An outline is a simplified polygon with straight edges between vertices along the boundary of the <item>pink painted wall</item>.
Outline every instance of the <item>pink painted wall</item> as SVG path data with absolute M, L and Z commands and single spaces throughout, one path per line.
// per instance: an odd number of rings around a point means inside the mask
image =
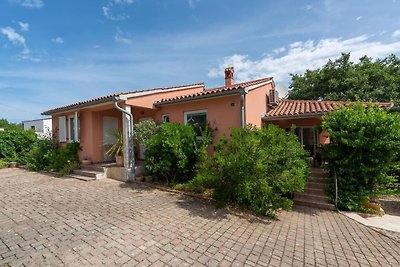
M 153 103 L 160 100 L 164 98 L 168 98 L 185 95 L 200 92 L 204 90 L 204 85 L 200 85 L 192 88 L 170 91 L 163 92 L 147 95 L 130 98 L 126 101 L 126 104 L 133 106 L 147 108 L 153 109 Z
M 104 106 L 92 108 L 84 109 L 78 111 L 78 115 L 80 119 L 80 143 L 82 150 L 79 154 L 81 160 L 86 156 L 90 157 L 94 163 L 103 162 L 104 158 L 103 147 L 103 117 L 107 116 L 114 117 L 118 119 L 118 128 L 122 129 L 122 113 L 114 108 L 113 104 L 109 104 Z M 52 117 L 53 119 L 53 129 L 55 129 L 55 136 L 58 141 L 58 116 L 65 116 L 74 115 L 74 112 L 68 112 L 66 113 L 58 114 Z M 67 137 L 68 135 L 68 126 L 67 128 Z
M 170 122 L 184 123 L 184 112 L 203 110 L 207 110 L 207 118 L 211 127 L 216 128 L 214 135 L 214 141 L 218 140 L 223 133 L 227 136 L 231 135 L 229 129 L 232 127 L 241 127 L 241 120 L 240 95 L 232 95 L 228 96 L 214 98 L 210 98 L 205 100 L 194 101 L 181 103 L 160 107 L 155 113 L 155 120 L 160 123 L 162 115 L 167 114 L 170 116 Z
M 257 127 L 262 127 L 262 114 L 265 113 L 267 104 L 267 96 L 270 89 L 274 89 L 272 83 L 270 83 L 257 88 L 252 90 L 247 93 L 245 97 L 245 116 L 246 120 L 245 121 L 246 125 L 251 124 Z

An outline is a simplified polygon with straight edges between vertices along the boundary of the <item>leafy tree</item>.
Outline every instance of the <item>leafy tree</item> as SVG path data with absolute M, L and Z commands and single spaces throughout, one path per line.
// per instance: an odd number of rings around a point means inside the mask
M 1 119 L 0 120 L 0 128 L 12 130 L 22 130 L 22 125 L 20 124 L 10 123 L 7 119 L 3 118 Z
M 341 57 L 333 61 L 329 60 L 322 68 L 315 70 L 307 70 L 303 75 L 291 74 L 292 81 L 289 87 L 291 90 L 289 96 L 290 99 L 313 99 L 336 100 L 363 101 L 391 101 L 400 102 L 400 59 L 395 55 L 391 55 L 383 59 L 377 59 L 374 61 L 367 56 L 361 57 L 358 63 L 354 63 L 350 61 L 350 53 L 342 53 Z
M 393 182 L 393 177 L 388 175 L 397 164 L 400 152 L 400 116 L 396 113 L 390 113 L 374 105 L 368 107 L 358 104 L 346 108 L 342 107 L 335 111 L 324 116 L 323 123 L 323 127 L 328 131 L 331 142 L 324 147 L 325 155 L 328 160 L 328 166 L 332 174 L 336 173 L 338 182 L 338 192 L 339 196 L 338 209 L 357 210 L 363 210 L 363 202 L 368 201 L 369 197 L 373 196 L 382 187 Z

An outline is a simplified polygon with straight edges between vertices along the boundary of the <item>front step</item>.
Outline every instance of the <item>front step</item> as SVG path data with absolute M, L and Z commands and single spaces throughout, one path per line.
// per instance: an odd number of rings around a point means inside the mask
M 73 174 L 81 176 L 91 177 L 97 179 L 105 178 L 104 177 L 104 172 L 96 171 L 92 170 L 78 169 L 73 171 Z
M 327 173 L 322 169 L 314 168 L 310 170 L 309 179 L 306 185 L 304 192 L 296 192 L 294 195 L 294 201 L 295 205 L 311 207 L 320 209 L 331 210 L 335 210 L 335 206 L 329 203 L 329 198 L 325 191 L 330 182 Z
M 92 181 L 97 179 L 95 177 L 91 177 L 85 176 L 75 174 L 71 174 L 66 176 L 67 178 L 71 178 L 80 180 L 85 181 Z

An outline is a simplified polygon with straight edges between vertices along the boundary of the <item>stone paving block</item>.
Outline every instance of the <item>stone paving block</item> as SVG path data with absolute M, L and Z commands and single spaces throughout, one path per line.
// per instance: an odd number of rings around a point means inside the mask
M 291 212 L 283 212 L 276 221 L 263 222 L 231 214 L 224 210 L 218 210 L 213 205 L 197 199 L 156 190 L 137 184 L 127 184 L 107 179 L 90 182 L 55 178 L 18 169 L 5 169 L 0 171 L 0 267 L 6 264 L 15 266 L 179 266 L 400 266 L 400 245 L 396 238 L 389 238 L 394 234 L 380 233 L 357 223 L 346 217 L 334 212 L 305 208 L 297 208 Z

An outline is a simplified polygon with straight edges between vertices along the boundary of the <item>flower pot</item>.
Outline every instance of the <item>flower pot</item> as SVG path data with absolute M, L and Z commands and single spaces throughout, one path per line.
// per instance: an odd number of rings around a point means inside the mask
M 121 167 L 124 166 L 124 161 L 123 156 L 115 156 L 116 161 L 116 165 Z
M 92 163 L 93 162 L 89 159 L 83 159 L 81 162 L 81 164 L 87 166 L 87 165 L 91 165 Z

